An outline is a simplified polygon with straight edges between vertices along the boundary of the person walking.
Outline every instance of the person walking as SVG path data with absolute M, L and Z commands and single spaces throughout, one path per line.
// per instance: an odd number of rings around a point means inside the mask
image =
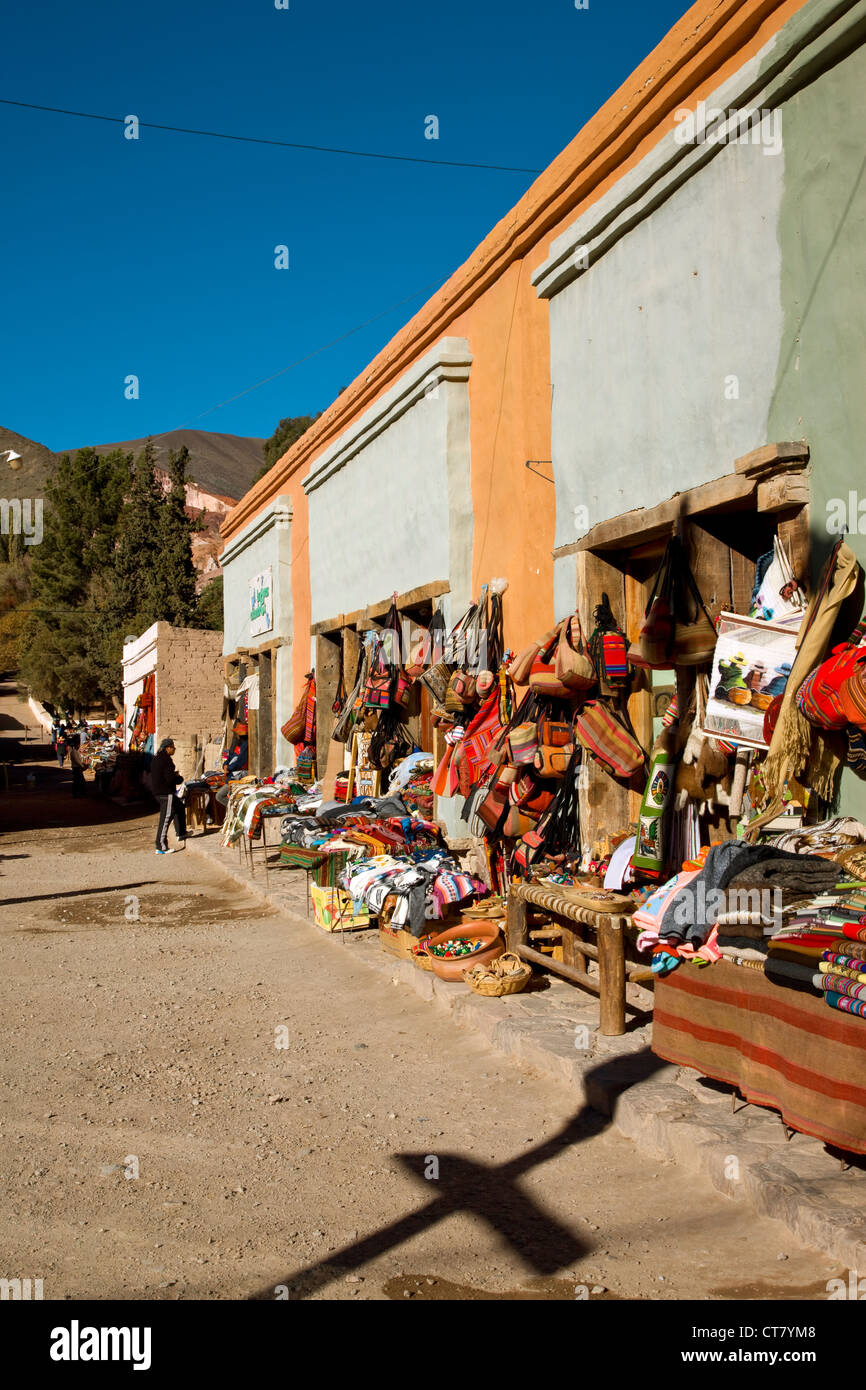
M 54 745 L 59 767 L 63 769 L 68 749 L 65 726 L 61 724 L 57 727 Z
M 72 791 L 73 797 L 77 798 L 86 795 L 85 787 L 84 770 L 87 765 L 81 753 L 80 742 L 80 736 L 75 734 L 70 741 L 70 762 L 73 776 Z
M 177 787 L 184 780 L 172 761 L 176 746 L 171 738 L 162 739 L 159 750 L 153 759 L 150 770 L 151 788 L 159 803 L 159 813 L 156 836 L 156 853 L 161 855 L 173 853 L 174 849 L 167 845 L 168 824 L 173 820 L 179 848 L 185 848 L 186 823 L 184 802 L 177 794 Z

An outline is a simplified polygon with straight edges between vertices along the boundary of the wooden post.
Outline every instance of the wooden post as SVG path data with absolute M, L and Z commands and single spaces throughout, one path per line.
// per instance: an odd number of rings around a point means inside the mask
M 528 938 L 528 909 L 527 905 L 512 888 L 508 898 L 506 920 L 506 937 L 508 949 L 513 952 L 517 952 L 519 947 L 527 944 Z
M 599 914 L 597 932 L 600 985 L 600 1031 L 603 1036 L 617 1036 L 625 1033 L 625 970 L 623 922 L 621 917 Z

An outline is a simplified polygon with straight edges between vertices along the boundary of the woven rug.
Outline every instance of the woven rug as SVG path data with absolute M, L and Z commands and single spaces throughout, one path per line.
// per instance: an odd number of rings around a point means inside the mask
M 822 998 L 775 985 L 762 974 L 721 961 L 702 971 L 686 963 L 666 979 L 656 980 L 652 1049 L 659 1057 L 678 1065 L 691 1067 L 707 1077 L 734 1084 L 749 1102 L 777 1109 L 790 1127 L 848 1151 L 866 1154 L 866 1020 L 828 1008 Z

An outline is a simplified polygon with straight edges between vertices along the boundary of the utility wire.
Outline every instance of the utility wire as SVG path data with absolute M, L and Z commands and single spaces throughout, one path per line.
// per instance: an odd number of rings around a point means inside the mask
M 224 140 L 356 157 L 439 166 L 539 175 L 543 170 L 511 166 L 448 160 L 439 160 L 420 157 L 325 146 L 175 126 L 138 120 L 139 128 L 168 131 Z M 9 106 L 119 124 L 124 124 L 126 118 L 85 112 L 9 99 L 0 98 L 0 103 Z
M 271 382 L 375 323 L 419 296 L 439 287 L 440 281 L 431 283 L 392 305 L 374 316 L 308 353 L 278 371 L 197 415 L 178 428 L 190 428 L 195 422 Z

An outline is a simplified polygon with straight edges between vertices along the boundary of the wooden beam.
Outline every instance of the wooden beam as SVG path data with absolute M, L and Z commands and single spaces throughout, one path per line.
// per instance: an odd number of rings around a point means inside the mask
M 778 471 L 785 468 L 804 468 L 808 462 L 810 455 L 809 445 L 802 441 L 796 442 L 784 442 L 765 445 L 735 460 L 734 467 L 737 473 L 749 474 Z
M 580 540 L 570 545 L 558 547 L 553 553 L 555 558 L 574 553 L 627 548 L 634 544 L 642 544 L 670 533 L 676 521 L 681 518 L 714 511 L 734 511 L 746 509 L 753 504 L 757 488 L 757 480 L 740 474 L 731 474 L 680 493 L 652 508 L 639 508 L 597 524 Z
M 314 636 L 325 635 L 343 627 L 355 626 L 362 620 L 375 621 L 386 616 L 392 601 L 390 597 L 361 609 L 311 625 L 310 633 Z M 450 581 L 436 581 L 409 590 L 397 597 L 397 606 L 400 611 L 434 599 L 450 591 Z

